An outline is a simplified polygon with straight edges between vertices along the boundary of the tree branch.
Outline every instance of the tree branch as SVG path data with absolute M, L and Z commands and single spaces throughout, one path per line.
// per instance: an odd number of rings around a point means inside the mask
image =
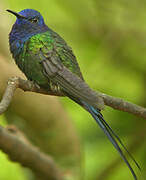
M 17 88 L 19 88 L 25 91 L 29 91 L 34 92 L 51 95 L 58 96 L 58 94 L 55 93 L 57 92 L 47 91 L 46 91 L 38 86 L 32 82 L 27 80 L 24 80 L 18 77 L 14 77 L 9 79 L 7 87 L 1 102 L 0 105 L 0 114 L 1 114 L 6 110 L 10 103 L 12 99 L 14 93 Z M 118 110 L 124 111 L 146 119 L 146 108 L 142 107 L 132 103 L 126 101 L 120 98 L 116 98 L 99 92 L 97 92 L 97 95 L 103 98 L 104 102 L 106 105 Z M 61 92 L 59 95 L 59 96 L 64 96 Z
M 13 77 L 9 79 L 8 82 L 5 92 L 2 99 L 0 103 L 0 114 L 1 114 L 6 111 L 8 107 L 11 102 L 13 96 L 16 89 L 19 88 L 25 91 L 29 91 L 39 93 L 52 95 L 56 96 L 56 92 L 48 91 L 48 92 L 43 89 L 42 89 L 38 86 L 32 82 L 27 80 L 24 80 L 18 77 Z M 60 93 L 59 95 L 62 96 L 64 95 Z
M 146 119 L 146 108 L 143 107 L 132 103 L 124 100 L 120 98 L 114 97 L 101 93 L 98 94 L 104 99 L 104 102 L 106 105 L 118 110 L 130 113 L 140 117 Z
M 33 146 L 29 143 L 19 136 L 19 138 L 8 130 L 1 127 L 0 128 L 0 147 L 3 151 L 7 153 L 12 161 L 16 161 L 19 162 L 24 166 L 28 167 L 34 171 L 37 176 L 44 177 L 43 179 L 52 180 L 60 180 L 62 179 L 59 171 L 52 159 L 48 156 L 40 152 L 37 148 Z M 8 84 L 1 102 L 0 103 L 0 114 L 4 113 L 7 109 L 13 97 L 14 93 L 17 88 L 19 88 L 25 91 L 29 91 L 34 92 L 51 95 L 59 95 L 55 92 L 47 91 L 47 92 L 43 89 L 42 89 L 34 83 L 30 81 L 21 79 L 22 78 L 17 77 L 13 77 L 8 80 Z M 143 118 L 146 118 L 146 109 L 142 107 L 123 100 L 119 98 L 117 98 L 98 92 L 97 91 L 97 95 L 102 97 L 104 100 L 105 104 L 115 109 L 128 112 Z M 61 94 L 60 92 L 59 96 L 63 96 L 62 92 Z
M 0 126 L 0 148 L 3 152 L 7 153 L 10 159 L 15 162 L 19 162 L 22 165 L 26 167 L 31 169 L 37 176 L 38 177 L 40 177 L 45 180 L 63 180 L 62 176 L 59 170 L 59 169 L 54 162 L 51 157 L 48 156 L 41 152 L 28 141 L 22 133 L 15 128 L 14 127 L 10 127 L 6 129 Z

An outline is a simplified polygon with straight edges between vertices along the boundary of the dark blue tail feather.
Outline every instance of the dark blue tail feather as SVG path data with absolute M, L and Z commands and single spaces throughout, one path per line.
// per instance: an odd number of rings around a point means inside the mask
M 100 110 L 96 109 L 93 107 L 84 102 L 82 102 L 84 107 L 92 116 L 96 121 L 100 127 L 104 132 L 108 138 L 114 146 L 119 153 L 122 158 L 125 162 L 130 170 L 135 180 L 137 180 L 137 177 L 135 173 L 130 164 L 126 158 L 123 152 L 117 142 L 117 141 L 121 144 L 121 145 L 125 150 L 134 162 L 139 169 L 140 169 L 140 167 L 133 157 L 132 156 L 128 151 L 124 145 L 121 141 L 119 137 L 116 135 L 112 129 L 107 123 L 104 119 L 101 113 L 100 114 Z M 116 142 L 116 138 L 117 140 Z

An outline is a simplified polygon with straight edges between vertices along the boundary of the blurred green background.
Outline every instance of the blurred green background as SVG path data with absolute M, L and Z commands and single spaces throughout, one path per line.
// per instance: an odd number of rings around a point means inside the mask
M 146 105 L 146 1 L 130 0 L 112 0 L 108 1 L 104 0 L 101 1 L 97 0 L 45 0 L 41 1 L 29 0 L 0 0 L 0 36 L 1 40 L 0 45 L 0 56 L 5 57 L 9 63 L 15 66 L 8 49 L 8 34 L 16 18 L 11 16 L 4 10 L 11 9 L 18 12 L 26 8 L 30 8 L 38 10 L 44 16 L 46 24 L 55 31 L 59 33 L 68 43 L 72 48 L 76 56 L 85 79 L 90 86 L 94 89 L 107 94 L 127 100 L 145 107 Z M 132 180 L 132 177 L 127 167 L 120 158 L 119 155 L 88 113 L 67 98 L 60 98 L 59 102 L 61 110 L 70 120 L 72 131 L 68 132 L 74 134 L 76 143 L 73 143 L 73 139 L 69 139 L 67 142 L 73 144 L 73 149 L 77 149 L 76 163 L 70 152 L 69 160 L 58 160 L 61 156 L 66 156 L 61 151 L 58 159 L 54 157 L 58 157 L 58 153 L 52 148 L 51 154 L 60 166 L 64 166 L 64 171 L 66 179 L 103 180 L 121 180 L 125 179 Z M 139 118 L 127 113 L 118 111 L 108 107 L 102 112 L 107 121 L 121 138 L 142 168 L 141 174 L 134 165 L 133 167 L 140 178 L 142 176 L 146 180 L 146 123 L 144 119 Z M 43 139 L 47 136 L 45 143 L 51 143 L 51 148 L 56 142 L 52 140 L 52 136 L 57 138 L 57 135 L 47 134 L 47 130 L 43 135 L 40 129 L 41 134 L 38 141 L 38 129 L 31 124 L 34 129 L 33 134 L 29 123 L 25 122 L 25 118 L 18 113 L 22 110 L 15 108 L 20 101 L 16 101 L 4 116 L 0 116 L 0 124 L 5 125 L 8 123 L 15 124 L 26 133 L 30 140 L 41 147 Z M 6 155 L 0 152 L 0 179 L 3 180 L 25 180 L 34 179 L 33 175 L 27 170 L 22 169 L 21 166 L 8 160 Z M 62 142 L 66 135 L 62 133 Z M 44 152 L 49 152 L 43 145 Z M 56 146 L 60 149 L 59 142 Z M 23 91 L 20 96 L 24 96 Z M 52 108 L 57 108 L 54 104 Z M 43 95 L 37 95 L 38 98 Z M 50 137 L 52 141 L 49 142 Z M 64 128 L 66 127 L 64 122 Z

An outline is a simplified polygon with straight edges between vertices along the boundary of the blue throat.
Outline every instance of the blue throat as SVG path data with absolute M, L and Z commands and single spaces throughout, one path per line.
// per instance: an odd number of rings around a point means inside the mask
M 17 18 L 15 23 L 12 28 L 11 33 L 10 31 L 9 38 L 10 50 L 13 55 L 14 58 L 20 53 L 23 48 L 24 43 L 31 37 L 39 33 L 41 33 L 45 32 L 49 29 L 46 25 L 42 16 L 38 11 L 31 9 L 27 9 L 23 10 L 18 13 L 14 12 L 15 11 L 7 10 L 16 16 Z
M 23 28 L 19 28 L 17 24 L 15 23 L 13 26 L 12 30 L 9 35 L 9 38 L 10 50 L 13 55 L 14 58 L 21 53 L 21 51 L 23 48 L 25 42 L 31 37 L 37 34 L 45 32 L 49 30 L 49 29 L 45 24 L 42 28 L 38 28 L 34 29 L 32 27 L 31 31 Z

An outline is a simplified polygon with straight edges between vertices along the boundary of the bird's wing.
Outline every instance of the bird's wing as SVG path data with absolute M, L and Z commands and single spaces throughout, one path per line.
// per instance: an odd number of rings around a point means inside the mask
M 44 75 L 48 77 L 53 83 L 60 87 L 61 90 L 68 96 L 68 95 L 82 100 L 96 108 L 101 109 L 103 109 L 104 103 L 103 104 L 103 99 L 97 96 L 96 92 L 95 92 L 89 88 L 89 86 L 79 77 L 75 74 L 71 72 L 68 68 L 63 65 L 61 61 L 61 58 L 54 48 L 53 49 L 47 52 L 47 50 L 45 49 L 40 49 L 40 59 L 42 59 L 41 63 L 43 67 L 44 71 Z
M 55 32 L 51 30 L 50 33 L 51 40 L 52 38 L 54 42 L 53 41 L 53 46 L 57 53 L 60 57 L 60 60 L 63 65 L 73 73 L 80 77 L 82 80 L 83 78 L 82 73 L 81 73 L 79 65 L 73 52 L 71 47 L 67 45 L 67 44 L 61 36 Z M 48 38 L 47 36 L 46 38 Z

